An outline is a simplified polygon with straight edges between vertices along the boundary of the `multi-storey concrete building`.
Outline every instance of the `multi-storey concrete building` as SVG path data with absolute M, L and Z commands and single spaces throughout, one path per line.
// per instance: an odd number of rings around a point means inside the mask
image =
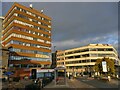
M 39 11 L 34 9 L 31 3 L 30 7 L 26 7 L 17 3 L 14 3 L 12 7 L 10 9 L 5 16 L 3 23 L 3 30 L 2 35 L 3 35 L 2 39 L 2 43 L 5 47 L 9 49 L 10 53 L 9 58 L 9 67 L 29 68 L 31 67 L 33 68 L 37 67 L 46 68 L 50 66 L 51 64 L 51 18 L 47 16 L 43 13 L 43 10 Z
M 2 32 L 2 23 L 4 19 L 4 17 L 0 17 L 0 40 L 1 43 Z M 2 67 L 2 44 L 0 43 L 0 67 Z
M 8 64 L 8 58 L 9 52 L 7 48 L 2 45 L 2 43 L 0 43 L 0 67 L 3 68 L 7 68 Z M 2 32 L 3 26 L 2 28 L 2 23 L 4 19 L 4 17 L 0 17 L 0 42 L 2 42 L 1 38 L 2 40 Z
M 70 49 L 62 51 L 57 51 L 57 66 L 62 66 L 62 65 L 66 66 L 67 72 L 81 72 L 87 70 L 85 69 L 90 69 L 91 67 L 95 65 L 96 61 L 98 58 L 109 57 L 109 58 L 114 60 L 116 66 L 117 65 L 119 64 L 118 54 L 114 47 L 110 45 L 106 44 L 89 44 L 89 45 L 77 48 Z
M 51 67 L 52 69 L 56 68 L 56 52 L 54 53 L 52 53 L 52 62 Z
M 2 59 L 3 61 L 2 56 L 2 44 L 0 42 L 0 74 L 0 78 L 2 78 L 2 72 L 3 74 L 2 70 L 3 72 L 2 67 L 3 67 L 2 64 Z M 2 30 L 2 23 L 4 18 L 2 17 L 0 17 L 0 41 L 1 42 Z
M 65 66 L 65 51 L 59 50 L 55 52 L 57 53 L 56 55 L 57 59 L 56 57 L 57 61 L 57 67 L 61 66 Z

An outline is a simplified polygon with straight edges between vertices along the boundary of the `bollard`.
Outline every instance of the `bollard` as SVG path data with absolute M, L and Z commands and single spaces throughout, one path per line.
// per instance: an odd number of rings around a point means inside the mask
M 118 74 L 116 77 L 119 78 Z
M 111 81 L 111 77 L 109 75 L 108 77 L 108 81 Z

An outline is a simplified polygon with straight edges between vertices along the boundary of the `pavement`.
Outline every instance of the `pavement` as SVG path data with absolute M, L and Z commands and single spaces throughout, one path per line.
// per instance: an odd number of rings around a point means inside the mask
M 53 80 L 53 81 L 44 87 L 45 88 L 69 88 L 68 83 L 65 84 L 67 85 L 55 85 L 55 80 Z
M 43 88 L 44 89 L 51 89 L 51 90 L 55 89 L 56 90 L 58 87 L 58 89 L 61 88 L 66 90 L 69 89 L 67 90 L 81 88 L 84 89 L 89 89 L 104 88 L 116 88 L 120 83 L 118 80 L 112 79 L 111 79 L 110 83 L 109 81 L 105 82 L 100 80 L 89 77 L 78 77 L 80 78 L 72 79 L 74 78 L 68 79 L 67 77 L 66 82 L 67 82 L 66 85 L 55 85 L 55 81 L 54 80 Z M 3 82 L 2 84 L 2 88 L 6 88 L 11 86 L 9 85 L 13 85 L 14 88 L 25 88 L 26 85 L 29 85 L 33 83 L 33 81 L 28 79 L 29 80 L 21 80 L 18 82 L 11 82 L 13 83 Z
M 92 86 L 96 88 L 118 88 L 120 82 L 119 81 L 115 79 L 111 79 L 110 81 L 106 80 L 96 79 L 92 78 L 88 78 L 80 77 L 76 79 L 80 82 L 82 82 L 88 85 Z
M 67 81 L 66 85 L 55 85 L 55 81 L 53 80 L 51 83 L 44 87 L 45 88 L 95 88 L 91 86 L 79 81 L 76 79 L 67 79 L 69 78 L 66 79 Z
M 2 89 L 10 87 L 9 88 L 11 87 L 12 88 L 25 88 L 25 86 L 33 83 L 33 81 L 31 80 L 21 80 L 18 82 L 10 82 L 12 83 L 7 82 L 3 82 L 2 85 Z
M 120 82 L 118 80 L 112 79 L 110 80 L 112 81 L 103 81 L 92 78 L 87 77 L 89 78 L 80 77 L 80 79 L 68 79 L 67 77 L 66 81 L 67 79 L 67 84 L 65 85 L 55 85 L 55 81 L 53 80 L 51 83 L 44 87 L 45 88 L 67 88 L 65 89 L 70 88 L 78 88 L 91 89 L 95 89 L 99 88 L 97 89 L 102 88 L 118 88 L 118 86 Z
M 0 90 L 2 89 L 2 80 L 0 78 Z

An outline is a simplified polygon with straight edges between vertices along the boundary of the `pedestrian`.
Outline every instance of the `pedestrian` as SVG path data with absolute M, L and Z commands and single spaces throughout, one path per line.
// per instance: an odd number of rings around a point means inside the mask
M 34 83 L 37 84 L 38 83 L 38 79 L 35 79 Z
M 56 79 L 57 85 L 59 81 L 59 80 L 58 76 Z
M 12 83 L 11 81 L 8 85 L 8 90 L 15 90 L 15 88 L 13 84 Z
M 82 72 L 80 73 L 81 77 L 83 77 L 83 73 Z
M 111 81 L 111 77 L 109 75 L 108 77 L 108 81 Z
M 38 83 L 37 81 L 39 88 L 42 88 L 42 79 L 38 78 Z
M 71 75 L 69 75 L 69 79 L 71 79 Z

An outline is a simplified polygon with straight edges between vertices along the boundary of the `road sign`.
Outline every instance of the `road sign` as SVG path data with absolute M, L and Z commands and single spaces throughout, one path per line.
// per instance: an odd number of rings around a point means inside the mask
M 106 61 L 102 61 L 102 64 L 103 72 L 107 72 L 107 65 Z

